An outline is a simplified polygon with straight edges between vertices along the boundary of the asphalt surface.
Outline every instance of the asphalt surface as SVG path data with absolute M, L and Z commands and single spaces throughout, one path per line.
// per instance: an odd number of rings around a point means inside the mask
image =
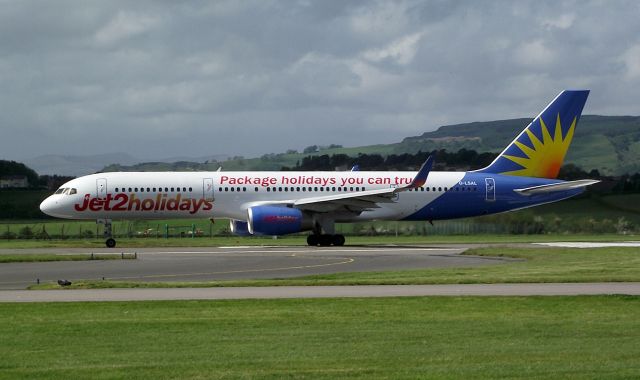
M 534 296 L 583 295 L 606 295 L 611 294 L 640 295 L 640 283 L 574 283 L 560 284 L 547 283 L 543 284 L 477 284 L 455 285 L 402 285 L 380 286 L 336 286 L 278 287 L 199 288 L 141 289 L 106 289 L 84 290 L 58 290 L 38 291 L 16 290 L 0 291 L 0 302 L 50 302 L 117 301 L 168 300 L 196 300 L 314 298 L 349 297 L 388 297 L 411 296 Z
M 137 252 L 137 260 L 105 260 L 26 263 L 0 263 L 0 289 L 23 289 L 37 282 L 55 282 L 61 279 L 72 281 L 81 280 L 107 280 L 160 282 L 171 281 L 199 281 L 286 278 L 310 275 L 343 272 L 382 271 L 427 268 L 464 267 L 483 265 L 494 265 L 511 259 L 465 256 L 458 255 L 468 247 L 456 245 L 444 245 L 437 247 L 408 247 L 386 246 L 378 247 L 366 246 L 334 247 L 230 247 L 208 248 L 158 248 L 121 251 L 105 250 L 91 252 L 86 249 L 60 249 L 0 250 L 0 254 L 31 254 L 36 253 L 65 254 L 84 253 L 105 254 Z

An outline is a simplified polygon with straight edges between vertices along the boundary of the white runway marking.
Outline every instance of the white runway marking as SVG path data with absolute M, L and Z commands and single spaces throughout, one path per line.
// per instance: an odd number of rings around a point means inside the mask
M 540 243 L 535 243 L 533 244 L 555 247 L 578 248 L 595 248 L 618 247 L 640 247 L 640 241 L 629 241 L 627 242 L 562 242 Z

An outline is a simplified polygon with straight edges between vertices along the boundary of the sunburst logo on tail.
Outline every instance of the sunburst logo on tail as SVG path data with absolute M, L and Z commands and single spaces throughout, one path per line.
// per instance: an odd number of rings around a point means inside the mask
M 542 141 L 528 128 L 514 144 L 519 148 L 526 157 L 519 157 L 505 154 L 503 157 L 512 161 L 522 167 L 522 169 L 504 172 L 501 174 L 524 176 L 550 178 L 556 178 L 573 137 L 577 119 L 578 118 L 574 117 L 570 127 L 563 138 L 561 119 L 559 114 L 557 114 L 555 129 L 553 136 L 542 118 L 539 118 L 542 136 Z M 530 139 L 531 145 L 525 143 L 523 138 L 525 135 Z
M 490 173 L 529 177 L 548 178 L 552 179 L 557 177 L 571 142 L 589 93 L 589 90 L 565 90 L 560 93 L 498 156 L 490 165 L 477 171 L 483 173 Z

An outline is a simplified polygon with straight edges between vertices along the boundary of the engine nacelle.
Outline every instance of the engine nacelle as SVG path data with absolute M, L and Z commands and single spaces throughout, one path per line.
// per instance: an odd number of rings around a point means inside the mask
M 248 223 L 244 221 L 230 219 L 230 227 L 231 233 L 232 233 L 239 236 L 250 236 L 251 234 L 248 229 Z
M 291 208 L 283 206 L 256 206 L 248 209 L 248 230 L 250 234 L 271 235 L 282 235 L 300 232 L 311 227 L 311 223 L 310 219 L 306 217 L 301 210 L 295 208 Z

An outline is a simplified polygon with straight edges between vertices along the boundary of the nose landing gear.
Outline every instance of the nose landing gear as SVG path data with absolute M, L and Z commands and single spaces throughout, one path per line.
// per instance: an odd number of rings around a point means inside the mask
M 112 221 L 109 219 L 100 219 L 96 221 L 98 222 L 96 223 L 103 224 L 104 224 L 104 232 L 103 234 L 105 239 L 105 244 L 107 248 L 115 248 L 116 244 L 116 240 L 112 237 Z

